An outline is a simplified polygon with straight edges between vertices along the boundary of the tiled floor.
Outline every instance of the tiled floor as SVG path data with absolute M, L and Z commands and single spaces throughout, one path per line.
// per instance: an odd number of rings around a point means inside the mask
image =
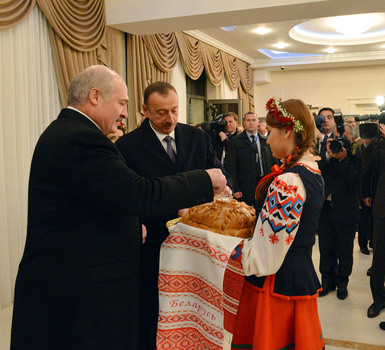
M 361 350 L 376 350 L 385 349 L 385 331 L 382 331 L 378 326 L 381 321 L 385 321 L 385 310 L 376 318 L 370 319 L 366 317 L 367 309 L 372 302 L 369 285 L 369 277 L 366 276 L 366 272 L 371 263 L 372 255 L 368 256 L 361 254 L 358 248 L 357 242 L 355 242 L 354 261 L 353 271 L 348 288 L 349 295 L 347 299 L 343 301 L 337 299 L 336 292 L 331 292 L 326 296 L 318 299 L 320 317 L 326 344 L 326 350 L 360 349 Z M 0 350 L 9 350 L 9 337 L 12 314 L 12 307 L 8 307 L 0 310 Z M 317 270 L 319 261 L 318 245 L 315 245 L 313 252 L 313 259 Z

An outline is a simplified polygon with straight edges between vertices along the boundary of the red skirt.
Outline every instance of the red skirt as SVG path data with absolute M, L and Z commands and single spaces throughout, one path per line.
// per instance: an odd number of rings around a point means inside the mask
M 297 300 L 288 300 L 271 295 L 274 284 L 273 276 L 267 276 L 265 282 L 265 287 L 263 291 L 259 288 L 254 286 L 250 282 L 245 282 L 238 310 L 231 350 L 289 350 L 293 349 L 298 350 L 320 350 L 325 348 L 320 321 L 319 321 L 317 301 L 316 298 Z

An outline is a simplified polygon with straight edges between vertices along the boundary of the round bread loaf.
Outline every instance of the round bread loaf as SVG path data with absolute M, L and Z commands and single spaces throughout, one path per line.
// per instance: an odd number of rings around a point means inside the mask
M 253 235 L 256 221 L 256 214 L 254 209 L 243 202 L 239 202 L 234 199 L 227 201 L 217 199 L 212 202 L 190 208 L 188 212 L 183 215 L 180 222 L 189 225 L 221 234 L 243 238 L 248 238 Z

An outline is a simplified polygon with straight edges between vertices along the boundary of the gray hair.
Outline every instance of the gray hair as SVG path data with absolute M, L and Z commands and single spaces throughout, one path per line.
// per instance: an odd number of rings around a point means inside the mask
M 93 66 L 86 69 L 74 78 L 71 82 L 69 86 L 67 99 L 68 105 L 74 106 L 74 107 L 83 105 L 88 98 L 89 93 L 92 88 L 98 88 L 100 92 L 104 99 L 108 99 L 111 95 L 114 89 L 115 85 L 115 80 L 114 76 L 116 73 L 112 70 L 106 67 L 102 66 Z
M 348 126 L 346 127 L 350 128 L 351 135 L 354 136 L 355 136 L 355 134 L 354 129 L 352 125 L 348 123 L 344 123 L 344 126 Z

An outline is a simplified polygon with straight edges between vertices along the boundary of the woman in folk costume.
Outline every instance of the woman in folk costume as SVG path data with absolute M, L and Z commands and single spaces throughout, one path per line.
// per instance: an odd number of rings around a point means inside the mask
M 311 258 L 312 247 L 315 242 L 315 235 L 319 217 L 324 200 L 323 195 L 323 180 L 315 160 L 311 153 L 315 142 L 315 125 L 313 116 L 302 100 L 288 100 L 283 102 L 276 98 L 271 98 L 265 107 L 268 111 L 266 119 L 270 132 L 267 142 L 270 146 L 274 157 L 281 159 L 283 164 L 280 169 L 277 164 L 272 168 L 273 173 L 265 177 L 257 187 L 256 198 L 260 204 L 256 209 L 258 219 L 253 238 L 245 241 L 238 248 L 240 254 L 233 254 L 241 259 L 245 276 L 245 282 L 238 310 L 231 350 L 249 349 L 264 350 L 292 349 L 301 350 L 317 350 L 324 349 L 324 341 L 318 314 L 317 299 L 320 286 Z

